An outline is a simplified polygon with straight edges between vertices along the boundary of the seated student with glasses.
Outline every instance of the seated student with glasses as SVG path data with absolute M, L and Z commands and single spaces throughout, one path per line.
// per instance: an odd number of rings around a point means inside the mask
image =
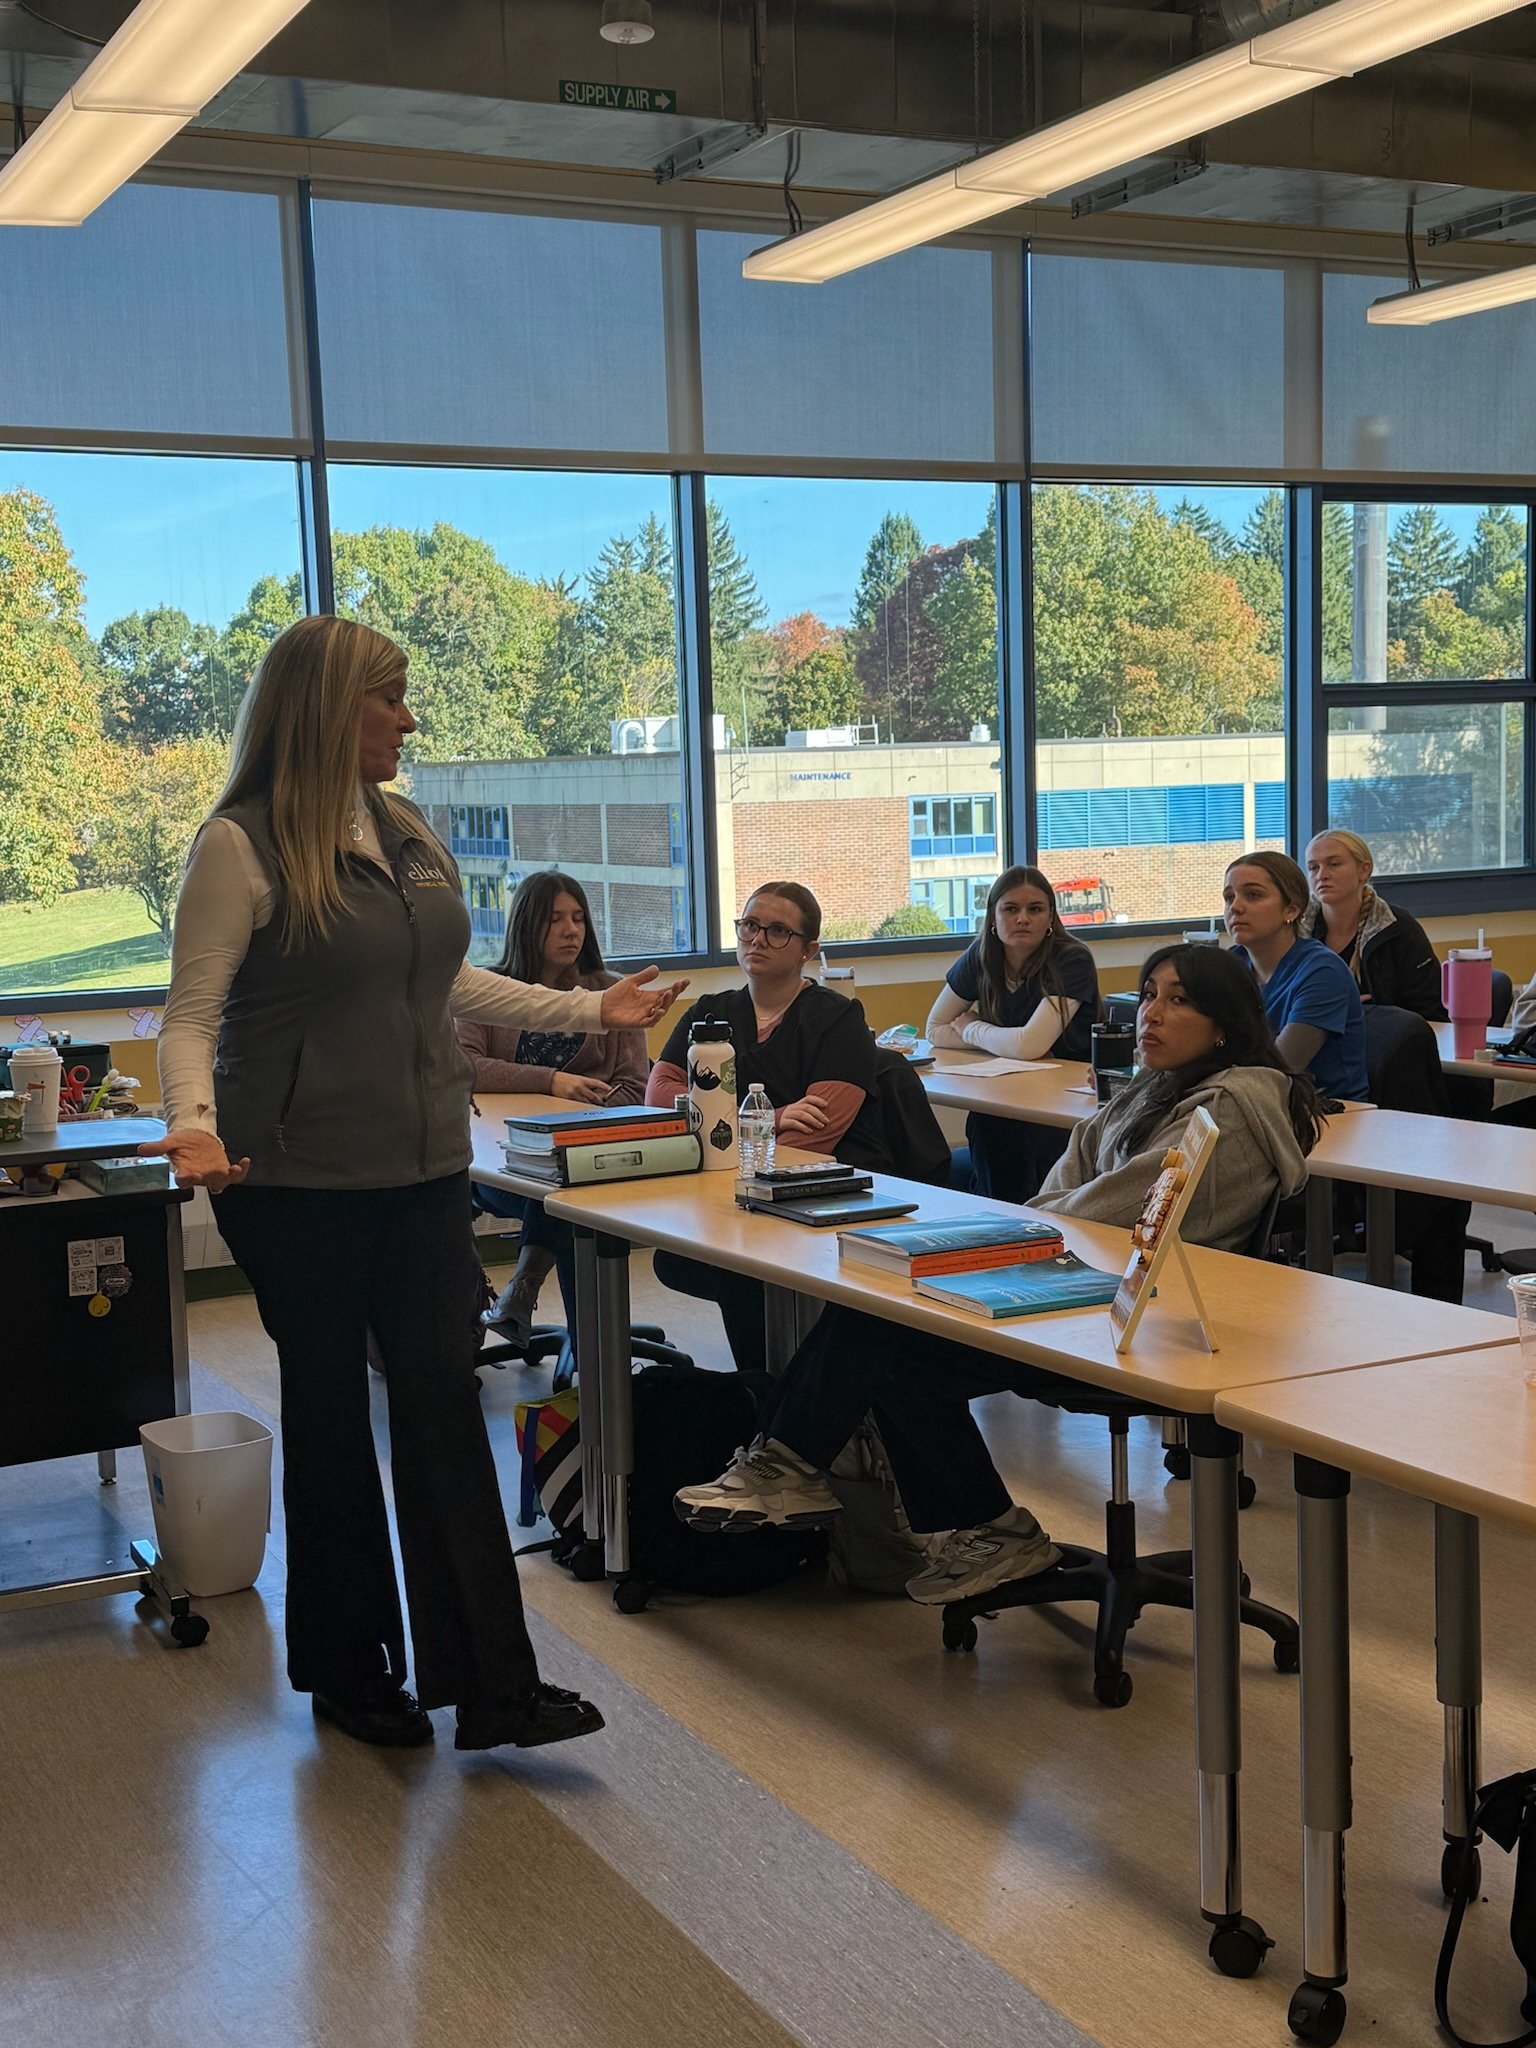
M 646 1103 L 668 1105 L 687 1088 L 686 1053 L 690 1026 L 704 1019 L 721 1025 L 734 1046 L 738 1104 L 753 1083 L 761 1083 L 774 1108 L 777 1133 L 782 1142 L 816 1153 L 835 1155 L 846 1142 L 855 1143 L 862 1159 L 881 1150 L 875 1109 L 876 1047 L 860 1005 L 805 979 L 805 969 L 818 957 L 822 910 L 810 890 L 793 881 L 772 881 L 753 890 L 736 925 L 738 961 L 746 978 L 745 986 L 703 997 L 689 1008 L 673 1031 L 649 1078 Z M 751 1276 L 731 1274 L 674 1253 L 658 1250 L 653 1261 L 657 1279 L 674 1290 L 719 1303 L 738 1370 L 766 1371 L 763 1289 Z
M 830 1304 L 768 1394 L 758 1438 L 714 1481 L 678 1491 L 678 1517 L 700 1530 L 819 1525 L 834 1520 L 842 1506 L 824 1474 L 867 1414 L 873 1412 L 913 1531 L 942 1537 L 906 1590 L 920 1604 L 944 1605 L 1050 1568 L 1061 1555 L 1028 1509 L 1013 1503 L 967 1404 L 984 1393 L 1030 1391 L 1031 1370 L 934 1334 Z M 1188 1242 L 1229 1250 L 1245 1246 L 1278 1185 L 1283 1197 L 1300 1191 L 1319 1126 L 1316 1093 L 1307 1075 L 1288 1071 L 1272 1034 L 1254 977 L 1239 957 L 1207 946 L 1171 945 L 1156 951 L 1143 966 L 1137 1028 L 1140 1071 L 1128 1088 L 1073 1130 L 1066 1153 L 1051 1170 L 1032 1209 L 1130 1228 L 1194 1108 L 1203 1106 L 1218 1124 L 1218 1143 L 1182 1222 Z

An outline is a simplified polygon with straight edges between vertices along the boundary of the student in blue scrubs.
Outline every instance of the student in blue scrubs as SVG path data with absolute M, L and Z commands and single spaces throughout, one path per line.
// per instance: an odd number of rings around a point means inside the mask
M 1309 1071 L 1321 1097 L 1357 1101 L 1368 1099 L 1364 1017 L 1358 985 L 1345 961 L 1318 940 L 1299 936 L 1297 926 L 1309 903 L 1309 886 L 1300 866 L 1282 852 L 1247 852 L 1227 868 L 1223 885 L 1224 919 L 1237 951 L 1252 966 L 1282 1056 L 1293 1071 Z

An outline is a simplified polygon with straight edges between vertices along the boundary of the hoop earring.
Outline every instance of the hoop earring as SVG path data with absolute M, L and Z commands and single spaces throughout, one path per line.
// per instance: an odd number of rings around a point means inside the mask
M 1226 1045 L 1226 1040 L 1223 1034 L 1217 1036 L 1215 1043 L 1217 1049 L 1224 1049 Z

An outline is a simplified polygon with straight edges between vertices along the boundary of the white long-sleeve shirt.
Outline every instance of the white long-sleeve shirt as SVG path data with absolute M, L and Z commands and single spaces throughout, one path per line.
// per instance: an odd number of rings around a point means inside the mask
M 228 818 L 215 818 L 204 828 L 191 855 L 178 904 L 173 939 L 171 983 L 163 1016 L 158 1055 L 163 1114 L 170 1129 L 198 1128 L 217 1134 L 213 1067 L 223 1005 L 255 932 L 270 922 L 276 902 L 274 885 L 245 830 Z M 602 990 L 563 991 L 522 983 L 465 963 L 451 984 L 450 1003 L 454 1015 L 523 1029 L 601 1032 Z M 370 811 L 362 805 L 363 834 L 356 851 L 389 870 Z

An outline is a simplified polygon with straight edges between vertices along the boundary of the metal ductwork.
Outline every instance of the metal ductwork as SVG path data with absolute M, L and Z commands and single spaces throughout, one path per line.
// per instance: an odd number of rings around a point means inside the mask
M 1233 42 L 1247 40 L 1317 10 L 1326 0 L 1216 0 L 1219 12 Z

